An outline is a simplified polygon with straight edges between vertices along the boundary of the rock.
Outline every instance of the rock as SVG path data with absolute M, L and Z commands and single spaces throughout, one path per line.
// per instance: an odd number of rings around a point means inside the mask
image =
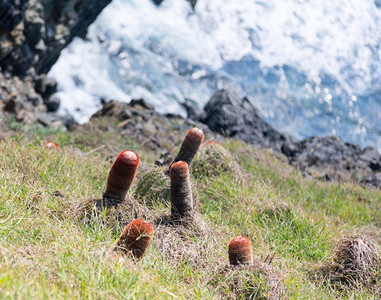
M 69 44 L 75 36 L 84 36 L 88 27 L 95 19 L 102 10 L 112 0 L 86 0 L 82 1 L 72 0 L 0 0 L 0 99 L 4 103 L 0 103 L 0 112 L 10 113 L 16 115 L 16 120 L 27 124 L 38 122 L 47 126 L 52 123 L 47 121 L 46 117 L 41 117 L 41 113 L 57 111 L 60 103 L 59 98 L 50 98 L 57 89 L 57 83 L 45 75 L 58 58 L 61 50 Z
M 185 0 L 189 2 L 193 9 L 194 9 L 197 2 L 197 0 Z M 165 0 L 152 0 L 154 4 L 159 5 Z
M 305 167 L 315 166 L 320 167 L 328 165 L 336 170 L 348 170 L 346 171 L 361 170 L 367 172 L 376 171 L 381 163 L 381 156 L 375 148 L 369 147 L 362 150 L 358 145 L 343 142 L 338 136 L 324 137 L 318 137 L 310 137 L 296 143 L 292 144 L 293 151 L 287 151 L 287 146 L 285 146 L 283 153 L 288 156 L 290 161 L 294 164 L 297 163 L 301 166 L 307 166 Z
M 60 126 L 63 126 L 63 123 L 61 119 L 57 115 L 44 113 L 42 114 L 40 114 L 37 119 L 37 122 L 46 127 L 51 127 L 56 128 Z
M 7 46 L 0 46 L 0 67 L 11 72 L 13 75 L 22 76 L 29 74 L 38 74 L 47 73 L 51 67 L 57 60 L 62 49 L 68 45 L 75 36 L 84 36 L 88 27 L 95 19 L 105 6 L 111 2 L 111 0 L 86 0 L 82 1 L 72 0 L 46 0 L 42 1 L 32 0 L 12 0 L 10 1 L 0 0 L 0 40 L 6 41 Z
M 196 103 L 192 102 L 185 102 L 180 104 L 185 108 L 187 114 L 187 118 L 188 118 L 195 121 L 199 121 L 202 114 L 202 111 L 199 110 Z
M 357 145 L 342 141 L 339 137 L 335 136 L 323 137 L 310 137 L 295 143 L 290 139 L 278 132 L 267 123 L 261 119 L 257 110 L 246 97 L 239 101 L 237 96 L 226 90 L 220 90 L 214 94 L 204 108 L 204 114 L 195 119 L 203 122 L 213 131 L 229 137 L 233 137 L 249 143 L 271 148 L 282 153 L 287 156 L 289 163 L 297 167 L 305 174 L 328 181 L 336 180 L 343 181 L 349 180 L 353 181 L 357 181 L 363 178 L 361 182 L 378 187 L 381 187 L 379 175 L 374 172 L 381 172 L 381 156 L 374 147 L 367 147 L 363 150 Z
M 56 112 L 58 109 L 60 105 L 60 101 L 61 101 L 59 97 L 55 96 L 51 96 L 47 101 L 44 101 L 44 103 L 46 106 L 48 112 Z
M 367 163 L 370 168 L 374 171 L 381 171 L 381 156 L 378 152 L 374 147 L 366 147 L 361 153 L 359 158 L 363 161 Z
M 122 103 L 115 100 L 112 100 L 104 104 L 102 108 L 92 116 L 88 125 L 98 122 L 96 119 L 103 118 L 112 122 L 105 121 L 114 130 L 119 130 L 120 134 L 134 139 L 139 143 L 149 148 L 157 151 L 166 152 L 174 147 L 177 142 L 181 141 L 181 137 L 192 127 L 194 127 L 194 122 L 188 119 L 185 119 L 178 116 L 170 119 L 161 114 L 157 113 L 152 106 L 146 103 L 144 99 L 133 100 L 129 103 Z M 215 139 L 220 137 L 216 137 L 204 124 L 199 124 L 198 127 L 202 127 L 203 131 Z M 167 161 L 164 155 L 158 162 L 159 164 Z M 115 120 L 120 122 L 115 124 Z
M 376 187 L 381 189 L 381 174 L 379 173 L 377 174 L 376 174 L 364 177 L 360 182 L 364 184 Z
M 35 83 L 34 88 L 35 86 L 35 91 L 41 95 L 44 100 L 46 100 L 57 91 L 57 83 L 54 79 L 50 78 L 47 77 L 46 74 L 42 74 L 35 77 Z
M 361 178 L 360 182 L 381 188 L 380 177 L 374 172 L 381 171 L 381 156 L 374 147 L 367 147 L 362 149 L 357 145 L 342 141 L 339 137 L 335 136 L 325 137 L 319 137 L 313 136 L 294 143 L 288 142 L 283 144 L 281 150 L 288 158 L 290 163 L 304 171 L 315 174 L 320 173 L 326 173 L 322 178 L 326 180 L 355 180 Z
M 17 120 L 26 124 L 36 122 L 38 114 L 46 112 L 46 108 L 40 95 L 36 93 L 33 87 L 33 81 L 31 77 L 27 76 L 22 80 L 16 76 L 12 76 L 6 72 L 4 73 L 0 73 L 0 99 L 2 99 L 2 104 L 0 107 L 5 113 L 10 113 L 15 115 Z
M 64 126 L 69 130 L 70 130 L 74 129 L 77 124 L 78 126 L 78 123 L 74 118 L 72 115 L 67 114 L 65 115 L 60 115 L 60 118 L 63 123 Z
M 211 98 L 204 108 L 204 116 L 200 118 L 202 122 L 206 124 L 213 131 L 229 137 L 234 137 L 249 143 L 271 148 L 276 150 L 280 150 L 282 145 L 287 141 L 286 137 L 271 127 L 268 123 L 261 119 L 257 110 L 246 97 L 241 100 L 234 94 L 226 90 L 218 90 Z
M 139 99 L 132 99 L 130 102 L 130 106 L 133 107 L 138 106 L 136 105 L 140 106 L 145 109 L 153 111 L 154 109 L 154 107 L 146 102 L 143 98 Z
M 96 118 L 108 116 L 114 116 L 118 117 L 119 120 L 125 120 L 129 118 L 132 117 L 132 113 L 129 112 L 129 107 L 127 103 L 125 103 L 119 102 L 115 100 L 111 100 L 103 105 L 102 109 L 95 113 L 91 118 L 91 119 Z M 126 119 L 126 115 L 128 115 L 128 116 Z M 128 112 L 125 111 L 128 110 Z
M 22 19 L 24 13 L 26 9 L 27 0 L 0 0 L 0 31 L 6 31 L 10 32 Z
M 298 150 L 298 149 L 293 143 L 289 142 L 285 142 L 281 147 L 281 152 L 287 156 L 288 157 L 294 157 Z

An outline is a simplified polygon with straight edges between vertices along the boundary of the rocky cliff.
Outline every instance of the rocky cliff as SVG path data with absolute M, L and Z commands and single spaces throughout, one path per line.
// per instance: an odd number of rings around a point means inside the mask
M 50 98 L 56 88 L 56 83 L 49 79 L 45 75 L 57 60 L 61 51 L 65 47 L 77 36 L 85 36 L 88 27 L 96 18 L 102 10 L 112 0 L 0 0 L 0 112 L 14 114 L 17 120 L 26 123 L 39 122 L 43 124 L 52 124 L 59 119 L 45 112 L 58 110 L 59 102 L 55 99 Z
M 95 19 L 102 10 L 112 0 L 44 0 L 40 1 L 34 0 L 0 0 L 0 66 L 3 71 L 7 71 L 14 75 L 21 76 L 47 73 L 52 66 L 57 60 L 62 49 L 70 43 L 75 36 L 84 36 L 88 27 Z

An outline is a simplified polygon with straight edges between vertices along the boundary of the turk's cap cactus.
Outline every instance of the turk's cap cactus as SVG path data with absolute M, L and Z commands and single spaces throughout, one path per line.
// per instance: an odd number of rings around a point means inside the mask
M 147 221 L 143 219 L 133 219 L 125 228 L 121 234 L 117 243 L 116 249 L 130 254 L 133 258 L 137 260 L 141 259 L 152 240 L 154 233 L 152 225 Z
M 231 265 L 250 264 L 254 263 L 253 262 L 253 256 L 251 243 L 249 239 L 247 237 L 243 236 L 238 236 L 234 238 L 229 242 L 228 249 L 229 261 Z
M 117 201 L 122 202 L 126 196 L 127 193 L 136 175 L 139 163 L 139 159 L 138 155 L 134 152 L 130 150 L 125 150 L 120 153 L 113 164 L 110 170 L 107 182 L 107 186 L 106 191 L 102 197 L 108 199 L 113 199 Z

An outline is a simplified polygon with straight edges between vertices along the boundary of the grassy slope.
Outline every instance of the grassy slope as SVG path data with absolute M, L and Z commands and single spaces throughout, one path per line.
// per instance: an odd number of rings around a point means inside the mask
M 95 132 L 67 133 L 36 130 L 33 135 L 22 133 L 0 143 L 0 293 L 3 298 L 105 298 L 109 299 L 218 298 L 238 296 L 230 290 L 235 276 L 241 276 L 244 281 L 250 276 L 244 288 L 259 296 L 267 296 L 269 288 L 262 274 L 250 274 L 244 271 L 238 275 L 221 271 L 227 262 L 227 244 L 234 236 L 242 234 L 251 238 L 255 256 L 262 260 L 275 254 L 271 265 L 275 273 L 281 275 L 283 284 L 283 297 L 299 299 L 317 298 L 328 299 L 343 296 L 361 299 L 378 298 L 366 289 L 335 289 L 326 282 L 314 281 L 309 274 L 332 256 L 337 242 L 341 237 L 360 233 L 371 235 L 380 245 L 381 209 L 381 192 L 347 183 L 330 183 L 304 178 L 295 170 L 267 150 L 261 150 L 236 141 L 227 141 L 222 144 L 232 152 L 243 168 L 246 181 L 238 183 L 228 171 L 216 177 L 202 177 L 197 180 L 199 191 L 199 208 L 203 219 L 213 232 L 210 243 L 197 236 L 190 236 L 189 241 L 194 245 L 204 245 L 202 261 L 182 260 L 170 256 L 153 244 L 142 261 L 136 264 L 127 258 L 110 255 L 110 250 L 124 224 L 107 224 L 101 215 L 87 224 L 76 217 L 76 207 L 87 199 L 101 197 L 113 158 L 122 149 L 133 149 L 140 155 L 143 166 L 151 165 L 158 155 L 127 139 L 123 139 L 112 133 Z M 45 141 L 53 139 L 61 145 L 62 152 L 49 151 L 43 147 Z M 99 145 L 107 143 L 107 147 L 92 152 Z M 186 247 L 174 243 L 171 247 Z

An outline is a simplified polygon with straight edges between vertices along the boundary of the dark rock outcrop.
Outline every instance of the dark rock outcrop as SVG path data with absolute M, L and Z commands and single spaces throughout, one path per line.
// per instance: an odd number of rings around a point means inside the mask
M 362 149 L 357 145 L 342 141 L 338 136 L 323 137 L 311 137 L 295 142 L 278 132 L 262 119 L 256 109 L 247 98 L 240 99 L 232 93 L 226 90 L 220 90 L 214 94 L 204 108 L 204 113 L 198 116 L 192 108 L 187 108 L 189 116 L 203 122 L 213 131 L 228 137 L 233 137 L 258 146 L 269 147 L 284 154 L 292 165 L 298 168 L 305 174 L 309 176 L 319 177 L 325 180 L 348 180 L 355 181 L 381 188 L 381 156 L 375 148 L 369 147 Z
M 380 189 L 381 189 L 381 173 L 377 173 L 379 174 L 375 174 L 368 176 L 363 177 L 360 182 L 363 184 L 376 187 Z
M 335 136 L 325 137 L 318 137 L 310 137 L 295 143 L 286 143 L 282 146 L 281 150 L 288 158 L 291 164 L 298 166 L 302 171 L 315 170 L 325 171 L 323 177 L 331 179 L 341 179 L 345 173 L 349 177 L 374 186 L 381 187 L 380 173 L 381 169 L 381 156 L 375 148 L 369 147 L 362 149 L 357 145 L 342 141 L 339 137 Z
M 342 141 L 339 137 L 335 136 L 325 137 L 318 137 L 310 137 L 291 145 L 284 144 L 282 148 L 282 152 L 287 155 L 292 163 L 299 163 L 306 167 L 315 166 L 319 167 L 322 166 L 329 165 L 337 169 L 344 169 L 349 171 L 358 169 L 362 169 L 370 171 L 380 171 L 381 156 L 374 147 L 367 147 L 363 150 L 357 145 Z
M 0 25 L 0 67 L 5 71 L 9 71 L 11 74 L 21 76 L 47 73 L 51 67 L 57 60 L 62 49 L 68 45 L 75 36 L 85 36 L 87 28 L 95 19 L 102 10 L 112 0 L 87 0 L 83 1 L 73 0 L 45 0 L 41 1 L 33 0 L 16 0 L 10 1 L 0 0 L 0 14 L 1 18 Z
M 34 90 L 33 81 L 29 78 L 22 80 L 18 77 L 5 73 L 4 74 L 0 73 L 0 111 L 14 115 L 16 120 L 28 124 L 34 122 L 39 115 L 46 112 L 46 108 L 43 104 L 43 98 Z
M 218 90 L 211 98 L 204 108 L 204 115 L 200 117 L 200 121 L 207 125 L 211 130 L 224 136 L 237 138 L 246 142 L 272 148 L 276 150 L 280 150 L 283 143 L 287 141 L 286 137 L 277 131 L 261 118 L 258 111 L 250 102 L 246 97 L 241 100 L 234 94 L 232 92 L 225 90 Z
M 89 124 L 96 121 L 101 118 L 116 119 L 118 123 L 116 127 L 124 135 L 129 136 L 153 150 L 166 151 L 165 145 L 174 144 L 176 140 L 174 137 L 175 132 L 182 132 L 181 135 L 190 128 L 196 126 L 204 131 L 210 137 L 217 139 L 222 138 L 213 134 L 205 125 L 196 123 L 189 119 L 185 119 L 179 116 L 172 115 L 171 117 L 162 115 L 156 112 L 152 106 L 147 103 L 144 99 L 133 100 L 129 103 L 124 103 L 112 100 L 104 104 L 102 108 L 91 117 Z M 108 130 L 115 130 L 110 122 Z
M 26 9 L 27 0 L 0 0 L 0 30 L 10 32 L 22 19 L 24 13 Z
M 68 45 L 75 36 L 85 36 L 88 27 L 95 19 L 102 10 L 112 0 L 40 0 L 0 0 L 0 112 L 8 113 L 15 115 L 17 120 L 27 124 L 38 122 L 46 126 L 59 123 L 56 115 L 47 116 L 45 112 L 55 112 L 60 105 L 59 99 L 50 96 L 56 91 L 57 83 L 45 75 L 57 60 L 62 49 Z M 73 123 L 71 118 L 69 124 Z M 67 120 L 61 122 L 66 124 Z

